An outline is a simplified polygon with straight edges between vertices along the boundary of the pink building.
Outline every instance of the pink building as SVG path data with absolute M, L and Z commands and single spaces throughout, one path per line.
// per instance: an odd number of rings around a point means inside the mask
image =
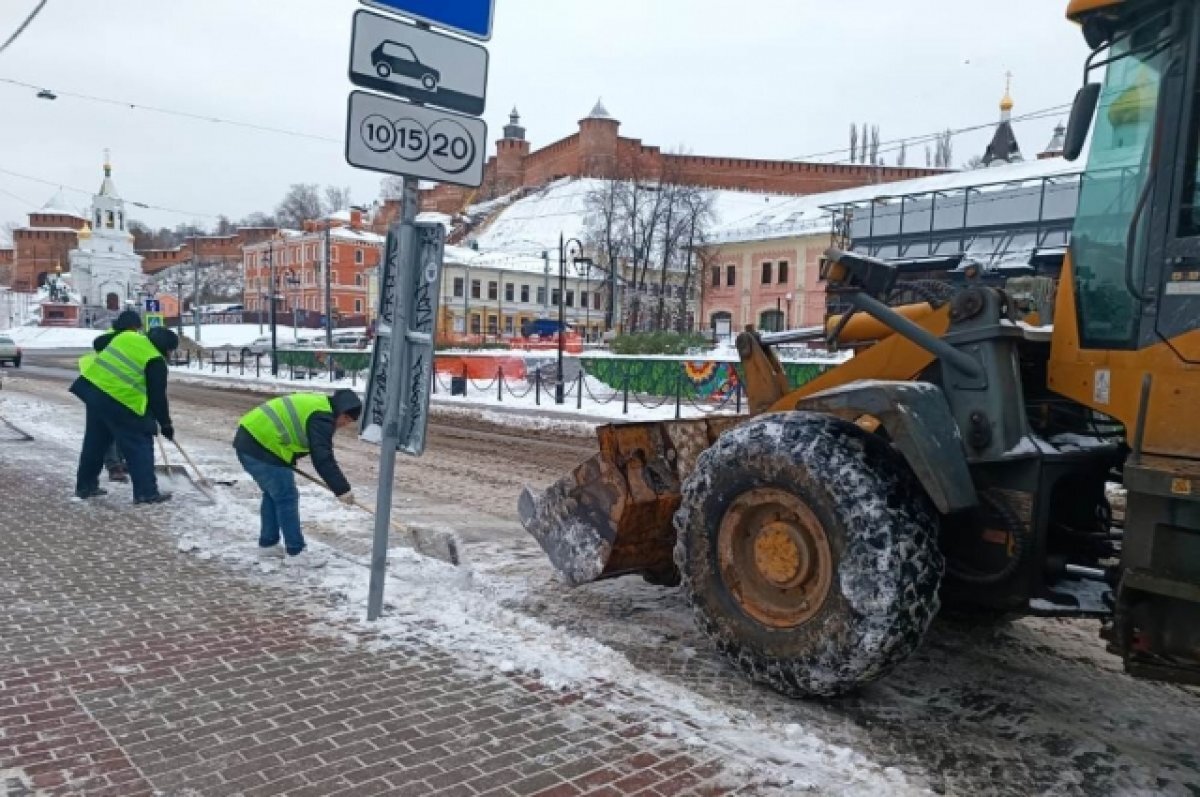
M 751 325 L 760 330 L 771 331 L 823 324 L 825 309 L 824 283 L 819 279 L 820 259 L 829 242 L 828 228 L 799 234 L 793 233 L 773 239 L 723 242 L 712 246 L 707 257 L 702 306 L 702 323 L 722 338 L 731 336 Z

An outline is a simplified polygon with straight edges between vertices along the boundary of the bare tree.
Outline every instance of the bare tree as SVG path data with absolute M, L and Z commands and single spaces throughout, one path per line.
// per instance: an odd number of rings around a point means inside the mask
M 324 209 L 326 213 L 331 213 L 348 209 L 351 202 L 351 190 L 349 186 L 341 188 L 334 186 L 327 186 L 324 190 Z
M 850 138 L 850 163 L 857 163 L 858 141 L 858 129 L 856 124 L 851 123 L 849 132 Z
M 932 152 L 928 144 L 924 147 L 925 153 L 925 157 L 926 167 L 933 167 L 933 159 Z
M 871 126 L 870 151 L 870 162 L 873 164 L 880 164 L 879 156 L 880 142 L 880 131 L 878 125 Z
M 906 165 L 907 155 L 907 142 L 903 140 L 897 157 L 896 165 L 902 167 Z
M 684 249 L 686 258 L 679 313 L 677 318 L 676 329 L 680 333 L 692 331 L 687 323 L 689 297 L 695 278 L 695 266 L 698 259 L 701 274 L 706 273 L 713 255 L 707 245 L 707 231 L 714 218 L 714 194 L 692 186 L 685 192 L 684 203 L 686 214 L 687 237 Z M 698 281 L 703 285 L 703 278 Z
M 860 154 L 859 162 L 866 163 L 867 161 L 868 147 L 870 139 L 870 133 L 868 124 L 864 122 L 861 129 L 861 137 L 860 139 L 862 143 Z
M 616 325 L 615 287 L 618 275 L 621 253 L 627 249 L 626 228 L 623 222 L 622 184 L 615 180 L 603 180 L 585 198 L 586 211 L 585 224 L 587 242 L 594 251 L 600 253 L 600 266 L 608 275 L 608 298 L 609 304 L 607 320 L 610 325 Z
M 982 168 L 986 166 L 982 157 L 978 155 L 974 155 L 963 164 L 963 169 L 968 170 L 973 170 Z
M 281 225 L 295 229 L 303 228 L 304 221 L 318 219 L 323 215 L 323 207 L 318 184 L 293 184 L 276 209 L 276 216 Z
M 939 135 L 936 141 L 936 152 L 934 160 L 935 166 L 939 168 L 950 168 L 953 158 L 953 133 L 948 127 L 943 133 Z

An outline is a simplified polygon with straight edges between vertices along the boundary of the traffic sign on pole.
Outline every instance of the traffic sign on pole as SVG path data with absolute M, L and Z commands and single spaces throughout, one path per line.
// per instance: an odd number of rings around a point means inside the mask
M 346 159 L 352 166 L 409 177 L 476 187 L 482 184 L 487 133 L 487 124 L 478 118 L 430 108 L 360 91 L 350 94 L 346 140 Z
M 354 16 L 349 72 L 349 79 L 356 85 L 469 114 L 480 115 L 484 112 L 488 71 L 488 52 L 483 46 L 421 28 L 361 9 Z
M 487 40 L 491 39 L 494 5 L 494 0 L 362 0 L 365 4 L 410 17 L 417 20 L 449 29 L 476 39 Z

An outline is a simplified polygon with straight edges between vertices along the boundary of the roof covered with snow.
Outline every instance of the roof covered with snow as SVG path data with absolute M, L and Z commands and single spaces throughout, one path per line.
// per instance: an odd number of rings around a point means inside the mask
M 42 214 L 66 215 L 76 218 L 83 219 L 87 217 L 76 207 L 69 203 L 65 197 L 61 187 L 46 203 L 38 212 Z
M 1081 171 L 1081 165 L 1057 157 L 981 169 L 960 171 L 902 181 L 870 185 L 819 194 L 782 198 L 741 217 L 723 216 L 716 226 L 712 238 L 715 242 L 732 243 L 789 237 L 827 229 L 830 222 L 829 206 L 880 201 L 900 196 L 1006 185 L 1050 177 L 1072 175 Z
M 605 185 L 605 180 L 590 178 L 582 179 L 567 178 L 554 182 L 510 204 L 480 231 L 469 237 L 481 252 L 503 252 L 507 254 L 540 257 L 543 251 L 550 251 L 551 258 L 556 260 L 560 238 L 586 240 L 589 212 L 587 196 Z M 767 194 L 728 190 L 712 190 L 717 225 L 729 223 L 795 198 L 789 195 Z M 479 206 L 467 209 L 467 216 L 479 215 Z

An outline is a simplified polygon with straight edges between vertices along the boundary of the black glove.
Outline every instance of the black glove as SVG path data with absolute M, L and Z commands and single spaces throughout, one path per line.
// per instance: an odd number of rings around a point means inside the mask
M 160 429 L 162 436 L 169 441 L 174 442 L 174 429 L 172 425 L 161 425 Z

